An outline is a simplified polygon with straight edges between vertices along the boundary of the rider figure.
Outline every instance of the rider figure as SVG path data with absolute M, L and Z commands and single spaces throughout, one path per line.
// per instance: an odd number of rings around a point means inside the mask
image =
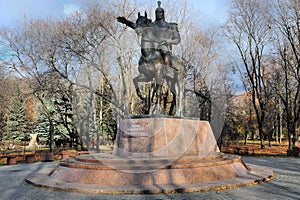
M 160 40 L 156 45 L 156 46 L 155 50 L 159 52 L 163 59 L 165 65 L 173 68 L 172 63 L 172 45 L 176 45 L 180 43 L 180 36 L 177 25 L 176 23 L 170 23 L 165 21 L 164 10 L 164 9 L 160 7 L 161 3 L 162 2 L 158 1 L 158 6 L 155 11 L 155 17 L 156 17 L 155 21 L 150 24 L 150 26 L 156 28 L 157 32 L 157 34 Z M 118 17 L 117 20 L 122 23 L 125 24 L 134 30 L 137 26 L 135 22 L 130 21 L 123 17 Z M 164 33 L 169 30 L 169 34 Z
M 158 1 L 158 6 L 155 11 L 155 15 L 156 19 L 155 20 L 152 24 L 156 27 L 157 27 L 158 33 L 162 33 L 167 30 L 165 29 L 171 29 L 170 34 L 167 38 L 163 38 L 163 40 L 158 45 L 157 49 L 160 53 L 164 61 L 164 64 L 173 68 L 172 65 L 172 45 L 176 45 L 180 43 L 180 36 L 177 25 L 176 23 L 169 23 L 165 21 L 164 10 L 164 9 L 160 7 L 161 3 L 162 2 Z

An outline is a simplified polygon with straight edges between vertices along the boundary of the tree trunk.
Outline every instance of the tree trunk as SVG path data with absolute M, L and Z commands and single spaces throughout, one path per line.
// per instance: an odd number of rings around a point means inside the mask
M 268 137 L 269 147 L 271 147 L 271 140 L 273 133 L 272 134 L 273 130 L 272 132 L 268 133 Z
M 251 128 L 251 140 L 253 141 L 255 137 L 255 132 L 254 128 Z
M 291 128 L 290 132 L 291 130 L 290 134 L 292 138 L 291 137 L 292 145 L 293 146 L 297 146 L 297 141 L 298 139 L 296 131 L 296 124 L 295 123 L 291 123 Z
M 275 125 L 275 140 L 277 144 L 279 141 L 279 121 L 277 121 Z
M 103 131 L 103 127 L 102 129 L 103 123 L 103 98 L 104 97 L 100 96 L 100 100 L 99 104 L 100 102 L 99 108 L 100 106 L 99 115 L 99 127 L 100 131 L 98 131 L 97 132 L 96 147 L 96 151 L 99 152 L 100 152 L 100 136 L 104 137 Z M 102 80 L 100 83 L 100 93 L 103 94 L 104 92 L 104 83 Z M 100 132 L 100 135 L 99 133 Z
M 53 153 L 54 151 L 54 127 L 53 120 L 51 119 L 49 119 L 50 126 L 49 133 L 50 139 L 50 143 L 49 148 L 50 146 L 50 153 Z
M 280 114 L 279 129 L 279 142 L 281 145 L 282 141 L 282 135 L 283 131 L 282 118 L 282 111 Z
M 248 131 L 245 131 L 244 138 L 244 143 L 246 146 L 247 143 Z
M 264 135 L 263 126 L 261 122 L 259 122 L 258 125 L 259 129 L 259 133 L 261 146 L 262 149 L 265 148 L 264 137 Z
M 290 119 L 291 118 L 287 117 L 287 125 L 288 139 L 288 149 L 290 150 L 292 145 L 291 140 L 291 134 L 292 130 L 291 129 L 291 124 Z

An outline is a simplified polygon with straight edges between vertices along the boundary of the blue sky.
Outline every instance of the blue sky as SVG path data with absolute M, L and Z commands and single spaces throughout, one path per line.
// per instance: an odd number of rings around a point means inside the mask
M 50 17 L 55 18 L 59 18 L 64 16 L 78 9 L 83 5 L 92 2 L 98 2 L 101 4 L 102 0 L 0 0 L 0 27 L 6 26 L 10 26 L 14 25 L 18 22 L 22 21 L 24 16 L 38 18 Z M 227 11 L 231 0 L 187 0 L 199 14 L 199 22 L 204 28 L 213 25 L 217 25 L 225 21 L 227 16 Z M 156 0 L 153 1 L 156 2 Z
M 232 0 L 188 0 L 191 5 L 193 6 L 196 11 L 199 11 L 199 22 L 203 27 L 207 27 L 211 25 L 218 25 L 225 22 L 227 17 L 227 12 L 228 12 L 231 1 Z

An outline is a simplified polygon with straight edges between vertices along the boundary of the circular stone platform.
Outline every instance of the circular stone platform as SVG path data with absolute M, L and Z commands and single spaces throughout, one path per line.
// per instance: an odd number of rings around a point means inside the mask
M 27 177 L 25 181 L 30 184 L 35 186 L 57 190 L 76 192 L 109 194 L 128 193 L 164 193 L 187 192 L 193 192 L 226 189 L 245 185 L 254 184 L 272 179 L 274 176 L 273 171 L 267 168 L 254 165 L 246 166 L 239 156 L 220 153 L 215 153 L 203 158 L 194 155 L 181 157 L 175 161 L 169 157 L 135 158 L 137 157 L 120 157 L 116 156 L 111 153 L 102 153 L 91 155 L 83 155 L 61 161 L 56 169 L 51 169 L 39 171 Z
M 91 193 L 163 193 L 190 192 L 225 189 L 239 186 L 246 185 L 268 180 L 274 177 L 272 170 L 253 165 L 249 167 L 243 162 L 239 156 L 220 153 L 219 149 L 210 125 L 207 121 L 188 119 L 166 118 L 139 118 L 135 119 L 124 119 L 120 123 L 114 148 L 112 152 L 84 155 L 66 159 L 61 161 L 56 169 L 50 169 L 37 172 L 29 176 L 25 179 L 27 183 L 40 187 L 58 190 Z

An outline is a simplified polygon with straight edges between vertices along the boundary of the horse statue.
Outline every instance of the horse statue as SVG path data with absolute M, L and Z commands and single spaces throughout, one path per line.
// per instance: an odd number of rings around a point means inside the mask
M 138 83 L 143 82 L 152 82 L 153 88 L 150 89 L 149 94 L 149 109 L 151 114 L 155 114 L 151 110 L 152 103 L 155 95 L 156 99 L 154 111 L 157 115 L 159 111 L 162 94 L 162 87 L 165 83 L 171 91 L 173 98 L 171 105 L 169 114 L 173 113 L 174 107 L 176 107 L 176 111 L 175 116 L 181 116 L 182 112 L 183 86 L 183 82 L 185 74 L 185 67 L 183 59 L 170 55 L 170 62 L 166 63 L 159 49 L 163 46 L 166 47 L 171 45 L 167 44 L 166 40 L 169 40 L 172 36 L 172 26 L 177 28 L 177 24 L 173 23 L 167 23 L 160 27 L 153 23 L 152 20 L 147 18 L 147 12 L 145 12 L 145 17 L 138 13 L 138 17 L 135 23 L 130 21 L 123 17 L 118 17 L 117 20 L 135 30 L 137 35 L 141 37 L 141 56 L 138 63 L 138 68 L 139 74 L 133 78 L 133 82 L 136 89 L 137 96 L 144 101 L 147 97 L 141 93 Z M 178 97 L 178 106 L 176 106 L 176 97 Z M 153 89 L 152 95 L 150 94 Z
M 169 29 L 164 29 L 163 31 L 153 25 L 151 19 L 147 19 L 147 14 L 145 11 L 145 16 L 141 16 L 138 12 L 138 18 L 136 21 L 136 25 L 135 30 L 138 36 L 141 36 L 141 56 L 139 60 L 138 67 L 139 74 L 133 78 L 133 82 L 136 89 L 137 94 L 140 98 L 144 100 L 145 96 L 141 94 L 138 84 L 140 82 L 154 82 L 154 91 L 152 95 L 149 94 L 150 102 L 153 102 L 154 93 L 156 98 L 155 109 L 156 114 L 159 113 L 160 102 L 162 95 L 162 87 L 165 82 L 167 84 L 172 93 L 173 99 L 171 103 L 170 111 L 170 115 L 173 111 L 173 110 L 176 105 L 176 97 L 178 97 L 178 104 L 175 115 L 178 117 L 182 115 L 182 104 L 183 92 L 184 88 L 183 83 L 185 72 L 184 61 L 180 58 L 172 55 L 172 66 L 166 65 L 163 58 L 161 54 L 158 50 L 160 45 L 163 45 L 165 41 L 171 35 L 167 32 L 173 30 Z M 176 90 L 176 84 L 177 86 L 177 93 Z

